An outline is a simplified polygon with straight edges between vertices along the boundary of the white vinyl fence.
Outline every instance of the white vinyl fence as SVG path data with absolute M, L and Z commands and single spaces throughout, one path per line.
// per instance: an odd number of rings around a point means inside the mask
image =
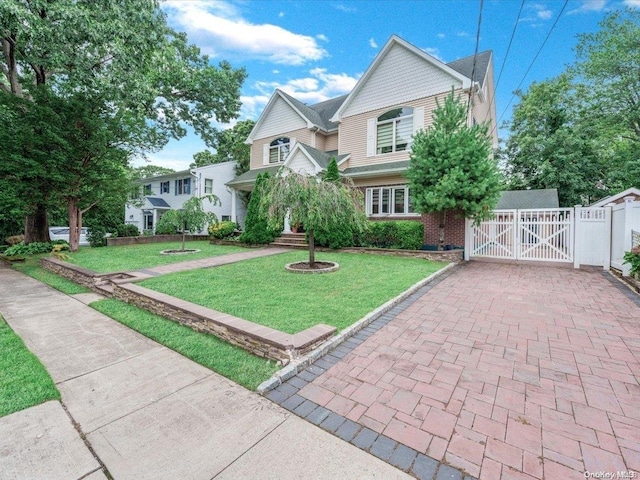
M 602 207 L 582 207 L 555 209 L 500 210 L 494 212 L 494 217 L 475 226 L 468 219 L 465 234 L 465 261 L 474 258 L 485 258 L 508 259 L 519 261 L 539 261 L 573 263 L 575 268 L 585 265 L 600 266 L 608 270 L 610 266 L 622 271 L 624 276 L 629 274 L 629 265 L 622 264 L 624 253 L 632 248 L 632 230 L 640 231 L 640 203 L 629 196 L 624 203 Z

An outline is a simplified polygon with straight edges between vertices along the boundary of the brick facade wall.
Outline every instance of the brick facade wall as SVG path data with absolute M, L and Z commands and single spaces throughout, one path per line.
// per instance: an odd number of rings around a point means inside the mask
M 465 220 L 461 213 L 457 211 L 447 211 L 445 219 L 445 244 L 463 247 L 465 242 Z M 440 213 L 434 213 L 432 214 L 423 214 L 422 219 L 425 228 L 424 235 L 424 244 L 429 245 L 438 245 L 440 233 Z

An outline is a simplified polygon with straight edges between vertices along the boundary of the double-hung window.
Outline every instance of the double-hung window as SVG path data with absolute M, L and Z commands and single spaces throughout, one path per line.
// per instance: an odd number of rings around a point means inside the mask
M 211 179 L 205 178 L 204 185 L 204 193 L 207 194 L 212 194 L 213 192 L 213 179 Z
M 143 195 L 148 196 L 152 194 L 152 185 L 150 184 L 145 184 L 147 185 L 143 185 Z
M 381 154 L 408 150 L 412 142 L 414 109 L 410 107 L 400 107 L 388 111 L 377 118 L 376 129 L 376 153 Z
M 274 140 L 270 143 L 269 150 L 269 154 L 268 159 L 270 164 L 278 163 L 283 162 L 286 158 L 290 150 L 290 139 L 287 137 L 281 137 Z
M 169 194 L 170 192 L 170 182 L 168 181 L 164 182 L 161 182 L 161 186 L 160 190 L 161 194 Z
M 175 180 L 175 195 L 191 194 L 191 180 L 190 178 L 187 178 L 183 179 Z
M 373 216 L 396 215 L 415 215 L 413 201 L 408 186 L 394 186 L 392 187 L 382 187 L 368 188 L 366 194 L 366 209 L 367 215 Z

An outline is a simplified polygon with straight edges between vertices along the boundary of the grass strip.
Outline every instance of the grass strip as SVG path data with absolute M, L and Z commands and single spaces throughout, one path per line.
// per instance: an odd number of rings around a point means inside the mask
M 13 263 L 12 266 L 15 270 L 19 271 L 68 295 L 91 292 L 91 290 L 83 286 L 77 284 L 67 279 L 41 267 L 39 263 L 40 259 L 48 254 L 42 255 L 34 255 L 26 257 L 25 262 L 19 263 Z
M 157 266 L 212 257 L 245 251 L 245 248 L 231 245 L 213 245 L 206 241 L 190 241 L 185 244 L 185 248 L 201 250 L 196 253 L 176 255 L 160 255 L 161 250 L 181 249 L 181 242 L 169 242 L 133 245 L 127 245 L 97 248 L 81 247 L 77 252 L 69 253 L 67 261 L 100 273 L 106 273 L 122 271 L 129 271 L 150 268 Z
M 44 366 L 34 354 L 30 352 L 21 339 L 10 327 L 4 319 L 0 316 L 0 373 L 0 417 L 52 400 L 60 400 L 60 394 Z
M 240 348 L 227 343 L 211 335 L 197 332 L 185 326 L 158 316 L 134 306 L 114 299 L 106 299 L 89 304 L 95 309 L 134 330 L 208 368 L 251 390 L 255 390 L 260 383 L 269 378 L 279 369 L 275 362 L 255 356 Z
M 341 331 L 373 310 L 446 265 L 442 263 L 416 258 L 357 253 L 324 252 L 316 254 L 317 260 L 329 260 L 339 262 L 340 268 L 337 272 L 326 274 L 297 274 L 284 271 L 284 265 L 290 262 L 306 260 L 306 252 L 294 252 L 259 258 L 214 268 L 188 271 L 160 276 L 140 282 L 142 286 L 275 329 L 293 334 L 320 323 L 334 326 Z

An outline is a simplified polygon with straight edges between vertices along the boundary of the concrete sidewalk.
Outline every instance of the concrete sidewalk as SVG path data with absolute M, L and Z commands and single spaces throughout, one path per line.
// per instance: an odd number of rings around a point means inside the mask
M 0 269 L 0 312 L 8 323 L 42 361 L 58 386 L 66 412 L 58 402 L 50 402 L 0 419 L 0 470 L 4 478 L 105 478 L 106 473 L 117 479 L 134 479 L 292 478 L 411 478 L 395 468 L 310 424 L 254 393 L 119 324 L 82 303 L 13 270 Z

